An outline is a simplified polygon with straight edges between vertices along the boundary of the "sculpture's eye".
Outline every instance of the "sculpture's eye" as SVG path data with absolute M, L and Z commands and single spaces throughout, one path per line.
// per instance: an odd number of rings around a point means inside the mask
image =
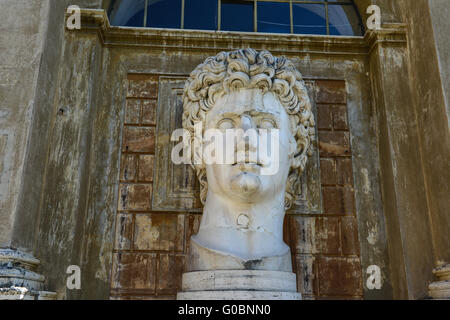
M 223 119 L 218 122 L 217 127 L 220 129 L 226 130 L 227 129 L 231 129 L 235 128 L 235 124 L 234 124 L 233 120 L 226 118 L 228 119 Z
M 258 127 L 260 129 L 272 129 L 277 128 L 276 122 L 270 119 L 263 119 L 259 122 Z

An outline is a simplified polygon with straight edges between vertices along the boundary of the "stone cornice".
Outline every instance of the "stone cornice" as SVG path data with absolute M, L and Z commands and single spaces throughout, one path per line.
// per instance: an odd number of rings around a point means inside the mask
M 369 54 L 376 48 L 381 45 L 384 46 L 407 46 L 406 25 L 401 23 L 391 23 L 389 24 L 384 24 L 382 29 L 376 30 L 370 30 L 366 33 L 364 38 L 369 48 Z
M 81 30 L 72 30 L 78 32 L 97 33 L 103 45 L 107 47 L 134 47 L 156 49 L 167 51 L 199 51 L 216 53 L 223 50 L 251 47 L 255 49 L 266 49 L 275 54 L 281 54 L 289 56 L 309 55 L 342 56 L 353 57 L 369 55 L 378 45 L 403 46 L 407 44 L 406 33 L 406 26 L 402 24 L 385 24 L 381 30 L 369 30 L 363 37 L 309 35 L 296 35 L 218 31 L 211 31 L 168 29 L 121 27 L 111 26 L 105 10 L 101 9 L 81 9 Z
M 91 32 L 98 33 L 103 45 L 107 47 L 134 47 L 158 49 L 168 51 L 200 51 L 217 53 L 219 51 L 250 47 L 257 49 L 266 49 L 275 54 L 296 55 L 308 54 L 334 56 L 362 56 L 367 54 L 368 50 L 367 42 L 364 37 L 357 37 L 310 35 L 288 35 L 284 34 L 213 31 L 145 28 L 117 27 L 111 26 L 105 11 L 100 9 L 81 9 L 81 30 L 72 30 L 76 32 Z

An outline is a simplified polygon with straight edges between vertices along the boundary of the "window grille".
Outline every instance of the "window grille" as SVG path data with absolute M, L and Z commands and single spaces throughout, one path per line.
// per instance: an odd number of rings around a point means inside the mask
M 297 0 L 163 0 L 112 0 L 108 9 L 108 14 L 112 25 L 120 26 L 139 27 L 208 30 L 275 33 L 296 34 L 309 34 L 351 36 L 360 36 L 364 34 L 364 28 L 356 6 L 352 0 L 311 0 L 307 1 Z

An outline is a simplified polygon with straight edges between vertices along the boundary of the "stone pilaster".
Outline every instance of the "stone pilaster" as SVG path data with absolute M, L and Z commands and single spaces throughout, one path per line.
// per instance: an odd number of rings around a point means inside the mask
M 406 26 L 401 24 L 386 24 L 379 30 L 369 31 L 366 36 L 369 46 L 369 72 L 372 89 L 372 103 L 377 121 L 376 125 L 380 163 L 381 188 L 387 229 L 387 238 L 389 245 L 390 268 L 394 299 L 422 299 L 427 297 L 427 288 L 423 285 L 432 279 L 432 274 L 423 273 L 423 270 L 433 270 L 435 257 L 429 214 L 426 185 L 423 171 L 421 135 L 418 131 L 417 119 L 414 107 L 414 88 L 410 82 L 410 71 L 408 67 L 407 34 Z

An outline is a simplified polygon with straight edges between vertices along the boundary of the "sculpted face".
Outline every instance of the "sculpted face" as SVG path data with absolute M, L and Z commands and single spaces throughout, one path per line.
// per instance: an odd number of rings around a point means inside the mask
M 209 191 L 234 201 L 239 200 L 246 203 L 258 202 L 262 199 L 272 198 L 280 194 L 284 194 L 287 179 L 296 147 L 296 143 L 291 127 L 288 114 L 276 95 L 270 92 L 264 93 L 258 89 L 239 89 L 228 93 L 219 98 L 213 108 L 207 113 L 205 129 L 218 129 L 224 131 L 230 129 L 241 129 L 245 132 L 252 129 L 256 132 L 260 129 L 279 129 L 278 157 L 271 156 L 267 159 L 259 157 L 250 158 L 248 151 L 257 153 L 259 146 L 256 139 L 239 139 L 235 145 L 235 160 L 237 152 L 246 152 L 244 161 L 235 161 L 231 164 L 217 164 L 205 165 Z M 274 174 L 268 175 L 261 170 L 275 165 L 278 169 Z M 270 160 L 277 161 L 279 163 L 270 163 Z
M 286 209 L 294 204 L 297 194 L 296 181 L 304 170 L 307 158 L 312 150 L 311 142 L 314 137 L 314 122 L 307 90 L 301 75 L 290 60 L 283 57 L 275 57 L 267 51 L 258 51 L 251 49 L 242 49 L 236 51 L 220 53 L 213 57 L 209 57 L 192 72 L 186 82 L 183 94 L 183 128 L 188 130 L 187 138 L 193 147 L 184 150 L 196 172 L 200 185 L 200 199 L 204 206 L 198 233 L 192 236 L 188 257 L 187 270 L 192 271 L 217 270 L 240 270 L 247 269 L 292 272 L 292 261 L 289 247 L 283 242 L 283 222 Z

